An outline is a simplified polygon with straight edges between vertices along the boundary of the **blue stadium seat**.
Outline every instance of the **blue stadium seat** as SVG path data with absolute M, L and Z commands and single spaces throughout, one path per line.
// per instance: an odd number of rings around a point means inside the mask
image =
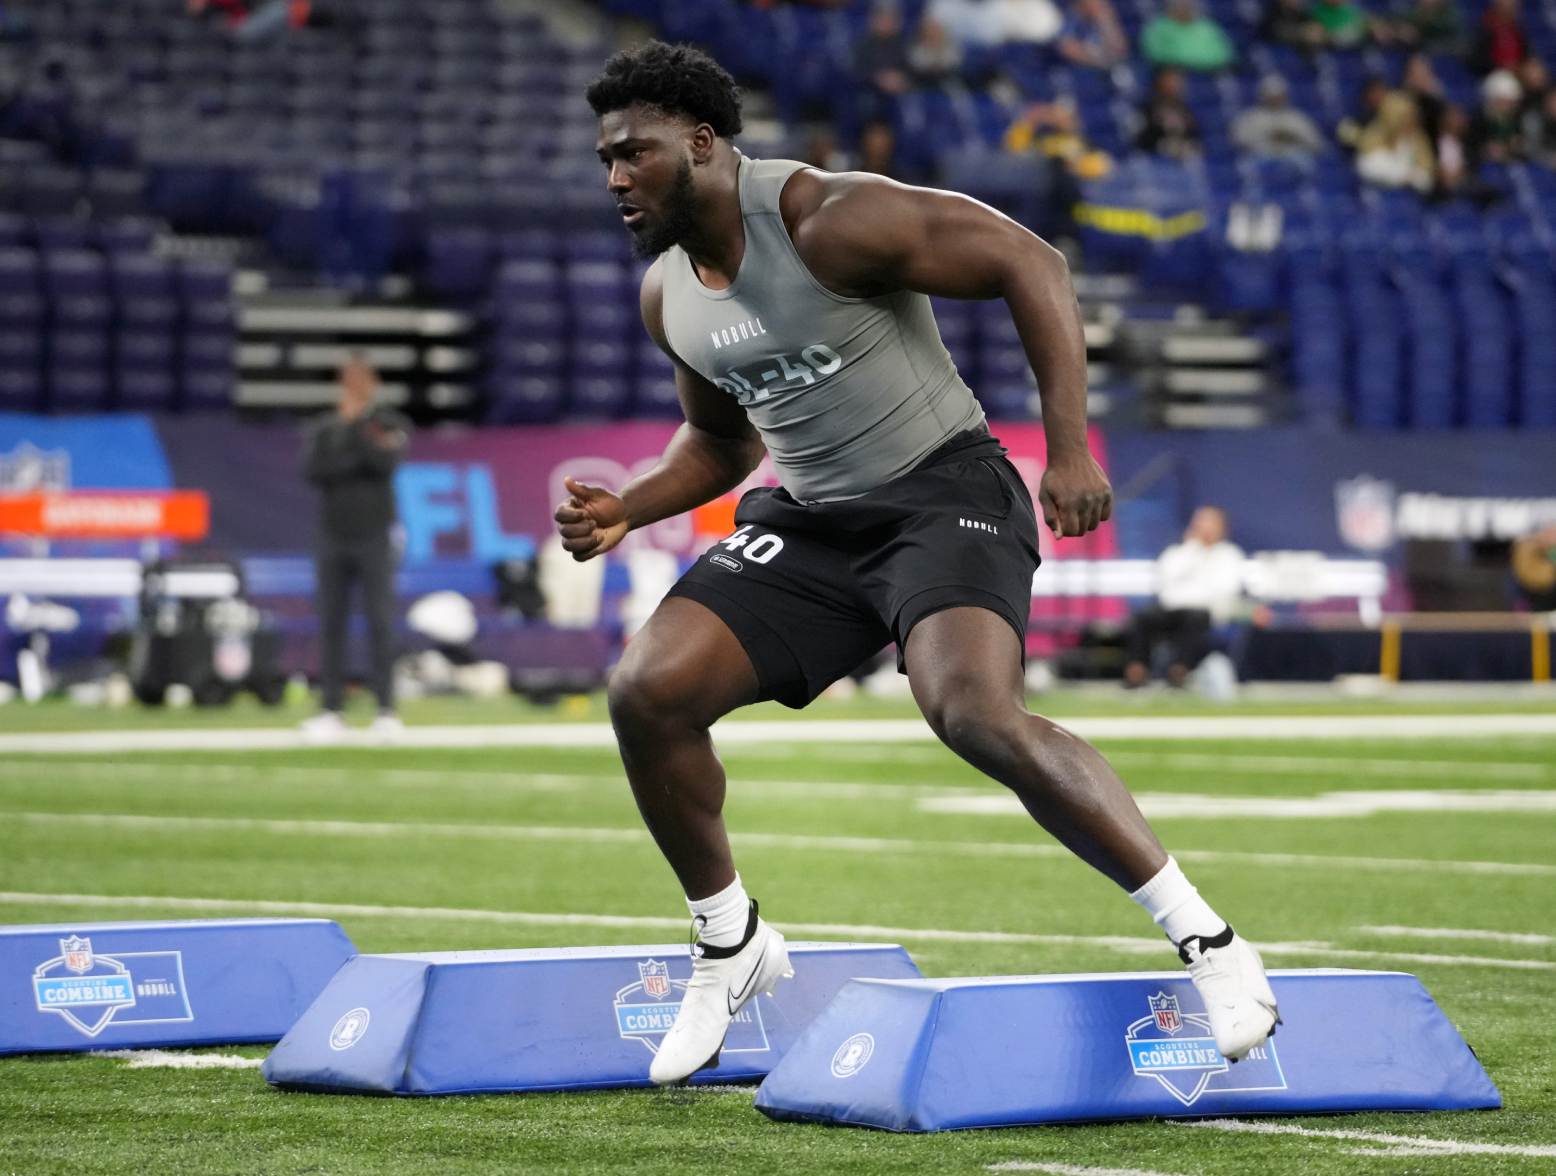
M 43 253 L 42 270 L 44 291 L 54 324 L 74 327 L 105 327 L 112 316 L 105 265 L 100 254 L 82 250 L 56 250 Z
M 45 396 L 48 409 L 57 412 L 90 412 L 107 410 L 112 407 L 112 386 L 107 367 L 51 363 L 47 367 Z
M 560 417 L 563 409 L 562 381 L 558 377 L 531 375 L 498 368 L 487 380 L 488 404 L 486 418 L 489 423 L 510 424 L 550 423 Z
M 42 293 L 39 255 L 32 249 L 0 249 L 0 326 L 19 329 L 34 328 L 43 321 L 47 308 Z
M 118 254 L 113 257 L 110 269 L 110 283 L 119 321 L 127 325 L 171 327 L 181 316 L 173 266 L 165 260 L 146 254 Z
M 231 410 L 237 380 L 234 368 L 230 364 L 224 368 L 196 369 L 185 367 L 180 371 L 176 403 L 183 410 Z
M 178 399 L 179 385 L 173 368 L 149 368 L 116 366 L 113 377 L 115 406 L 122 410 L 149 411 L 153 412 L 172 411 Z

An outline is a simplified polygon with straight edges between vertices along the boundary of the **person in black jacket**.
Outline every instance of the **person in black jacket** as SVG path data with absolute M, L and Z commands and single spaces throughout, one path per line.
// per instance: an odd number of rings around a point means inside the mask
M 379 383 L 373 367 L 358 357 L 345 363 L 340 374 L 341 397 L 334 413 L 318 422 L 309 433 L 305 458 L 305 476 L 321 490 L 316 552 L 317 599 L 321 626 L 322 712 L 303 723 L 304 735 L 326 741 L 346 731 L 343 719 L 345 652 L 352 586 L 359 584 L 369 625 L 372 688 L 380 709 L 371 729 L 380 736 L 393 737 L 403 729 L 394 709 L 392 674 L 396 511 L 392 476 L 408 441 L 409 424 L 399 413 L 374 403 Z

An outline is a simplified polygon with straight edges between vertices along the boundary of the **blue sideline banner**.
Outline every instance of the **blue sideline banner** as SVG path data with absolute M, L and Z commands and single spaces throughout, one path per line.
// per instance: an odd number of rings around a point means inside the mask
M 771 1117 L 917 1132 L 1077 1121 L 1164 1117 L 1497 1108 L 1501 1097 L 1465 1042 L 1415 977 L 1400 973 L 1335 970 L 1290 970 L 1270 973 L 1285 1022 L 1275 1036 L 1233 1065 L 1217 1051 L 1203 1004 L 1183 973 L 1013 977 L 850 983 L 764 1081 L 755 1105 Z
M 338 924 L 327 920 L 237 919 L 0 926 L 0 1054 L 278 1041 L 355 950 Z
M 266 1059 L 263 1076 L 275 1086 L 333 1092 L 415 1095 L 534 1091 L 647 1086 L 650 1060 L 674 1022 L 692 967 L 685 944 L 588 948 L 538 949 L 359 956 L 346 966 Z M 767 1073 L 808 1024 L 852 977 L 917 978 L 918 970 L 902 947 L 853 944 L 790 943 L 796 976 L 777 985 L 775 996 L 758 995 L 743 1009 L 730 1029 L 718 1067 L 698 1074 L 694 1082 L 751 1081 Z
M 1392 560 L 1406 540 L 1507 541 L 1556 521 L 1556 432 L 1531 430 L 1400 433 L 1290 429 L 1142 432 L 1108 431 L 1111 476 L 1124 497 L 1117 510 L 1125 553 L 1149 558 L 1180 537 L 1182 526 L 1197 504 L 1218 504 L 1228 509 L 1233 539 L 1246 550 L 1310 549 L 1353 558 L 1362 555 Z M 1256 504 L 1250 503 L 1249 487 L 1261 487 Z

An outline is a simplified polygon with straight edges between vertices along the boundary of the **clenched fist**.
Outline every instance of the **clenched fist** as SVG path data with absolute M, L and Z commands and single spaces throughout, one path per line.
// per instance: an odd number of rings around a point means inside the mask
M 570 552 L 575 560 L 581 562 L 610 551 L 620 543 L 629 530 L 625 504 L 619 496 L 603 488 L 585 485 L 569 477 L 563 481 L 571 496 L 557 507 L 554 517 L 565 549 Z
M 1112 490 L 1106 475 L 1087 451 L 1078 451 L 1062 455 L 1051 455 L 1040 484 L 1039 499 L 1045 523 L 1056 538 L 1086 535 L 1111 517 L 1112 509 Z

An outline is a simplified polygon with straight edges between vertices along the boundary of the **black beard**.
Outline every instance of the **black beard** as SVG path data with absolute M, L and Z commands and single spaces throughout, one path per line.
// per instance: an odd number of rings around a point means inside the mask
M 696 211 L 691 168 L 688 161 L 683 160 L 663 203 L 663 211 L 655 224 L 632 232 L 632 250 L 635 257 L 643 261 L 656 257 L 685 238 L 696 227 Z

